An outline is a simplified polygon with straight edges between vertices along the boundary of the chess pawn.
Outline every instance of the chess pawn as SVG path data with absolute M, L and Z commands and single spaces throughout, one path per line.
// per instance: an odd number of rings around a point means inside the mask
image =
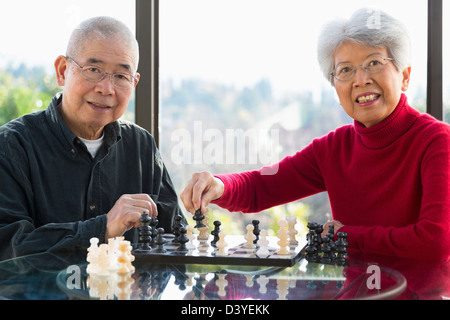
M 215 247 L 216 242 L 219 240 L 219 236 L 218 235 L 220 231 L 221 222 L 219 221 L 214 221 L 214 223 L 213 223 L 215 227 L 213 231 L 211 231 L 212 237 L 213 235 L 213 240 L 211 242 L 211 246 Z
M 202 214 L 201 209 L 197 209 L 199 210 L 196 210 L 193 216 L 193 220 L 197 222 L 196 223 L 195 228 L 200 228 L 205 227 L 205 226 L 202 221 L 206 217 Z
M 179 232 L 180 234 L 178 238 L 178 243 L 180 244 L 177 250 L 179 252 L 187 252 L 188 250 L 186 244 L 189 240 L 186 235 L 187 231 L 185 227 L 183 227 L 183 226 L 179 228 Z
M 217 241 L 216 246 L 218 249 L 218 250 L 215 254 L 218 256 L 223 256 L 228 254 L 225 251 L 226 246 L 228 245 L 225 241 L 225 237 L 226 235 L 224 231 L 221 231 L 219 234 L 219 241 Z
M 165 253 L 166 251 L 163 246 L 165 245 L 167 241 L 164 237 L 164 229 L 162 228 L 158 228 L 156 231 L 157 233 L 155 238 L 154 241 L 153 241 L 156 246 L 156 248 L 154 250 L 155 253 Z
M 255 244 L 253 242 L 256 238 L 256 237 L 253 232 L 254 228 L 255 227 L 251 224 L 248 224 L 246 227 L 247 232 L 244 238 L 247 240 L 246 244 L 243 246 L 246 248 L 251 249 L 255 248 Z

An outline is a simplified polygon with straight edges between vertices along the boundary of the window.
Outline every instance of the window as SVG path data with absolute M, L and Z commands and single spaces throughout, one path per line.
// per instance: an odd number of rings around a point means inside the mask
M 450 5 L 449 1 L 443 1 L 443 63 L 443 92 L 444 114 L 444 121 L 450 123 L 450 61 L 450 9 Z
M 413 6 L 407 1 L 322 1 L 318 2 L 259 0 L 234 1 L 226 0 L 211 1 L 205 0 L 165 0 L 159 2 L 159 41 L 160 49 L 159 98 L 160 148 L 178 193 L 182 191 L 193 172 L 207 170 L 216 173 L 250 170 L 272 163 L 303 148 L 315 138 L 351 121 L 339 105 L 335 92 L 321 74 L 316 57 L 316 42 L 321 26 L 335 16 L 348 16 L 362 6 L 373 6 L 389 12 L 403 21 L 410 30 L 413 48 L 413 74 L 408 96 L 411 105 L 422 111 L 426 110 L 427 1 L 420 1 Z M 275 222 L 283 214 L 298 214 L 316 221 L 326 220 L 330 210 L 326 193 L 269 210 L 269 215 L 247 215 L 237 223 L 246 224 L 250 219 L 272 217 Z

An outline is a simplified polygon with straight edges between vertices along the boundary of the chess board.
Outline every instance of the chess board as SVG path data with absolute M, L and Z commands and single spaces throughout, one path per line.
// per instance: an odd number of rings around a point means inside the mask
M 228 244 L 226 255 L 221 256 L 216 254 L 218 249 L 210 245 L 212 238 L 205 240 L 199 240 L 195 248 L 185 252 L 177 252 L 178 246 L 171 243 L 173 238 L 169 233 L 165 235 L 168 244 L 164 245 L 165 253 L 146 252 L 140 251 L 137 246 L 133 252 L 135 259 L 134 264 L 149 264 L 153 263 L 170 264 L 197 264 L 230 265 L 257 266 L 291 267 L 301 259 L 304 255 L 304 247 L 307 243 L 299 241 L 298 245 L 289 246 L 290 251 L 290 255 L 278 255 L 277 252 L 279 248 L 275 243 L 279 240 L 274 237 L 268 237 L 269 243 L 268 250 L 269 254 L 259 255 L 257 252 L 258 248 L 252 249 L 248 249 L 244 247 L 245 243 L 243 236 L 227 236 L 226 240 Z

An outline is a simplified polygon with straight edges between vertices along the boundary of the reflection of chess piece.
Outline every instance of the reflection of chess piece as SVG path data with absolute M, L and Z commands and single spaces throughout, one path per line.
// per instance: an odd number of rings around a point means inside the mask
M 289 291 L 289 279 L 277 279 L 277 292 L 278 296 L 277 300 L 287 300 L 287 295 Z
M 266 286 L 269 281 L 269 280 L 266 275 L 261 275 L 256 281 L 259 285 L 259 293 L 263 294 L 267 293 L 267 288 Z
M 226 274 L 218 274 L 218 279 L 216 280 L 216 284 L 218 287 L 218 294 L 220 297 L 224 297 L 226 295 L 226 291 L 225 289 L 228 283 L 228 282 L 225 278 Z

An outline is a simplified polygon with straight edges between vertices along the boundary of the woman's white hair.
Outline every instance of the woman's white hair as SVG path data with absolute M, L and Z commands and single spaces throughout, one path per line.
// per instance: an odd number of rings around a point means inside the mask
M 331 74 L 335 68 L 334 61 L 334 56 L 336 51 L 341 44 L 348 41 L 370 47 L 387 49 L 389 56 L 398 70 L 401 71 L 410 66 L 410 40 L 407 29 L 401 22 L 384 12 L 376 9 L 363 8 L 355 12 L 348 20 L 342 19 L 337 19 L 326 24 L 319 35 L 317 51 L 319 64 L 324 75 L 330 82 L 333 87 L 334 85 L 333 77 Z

